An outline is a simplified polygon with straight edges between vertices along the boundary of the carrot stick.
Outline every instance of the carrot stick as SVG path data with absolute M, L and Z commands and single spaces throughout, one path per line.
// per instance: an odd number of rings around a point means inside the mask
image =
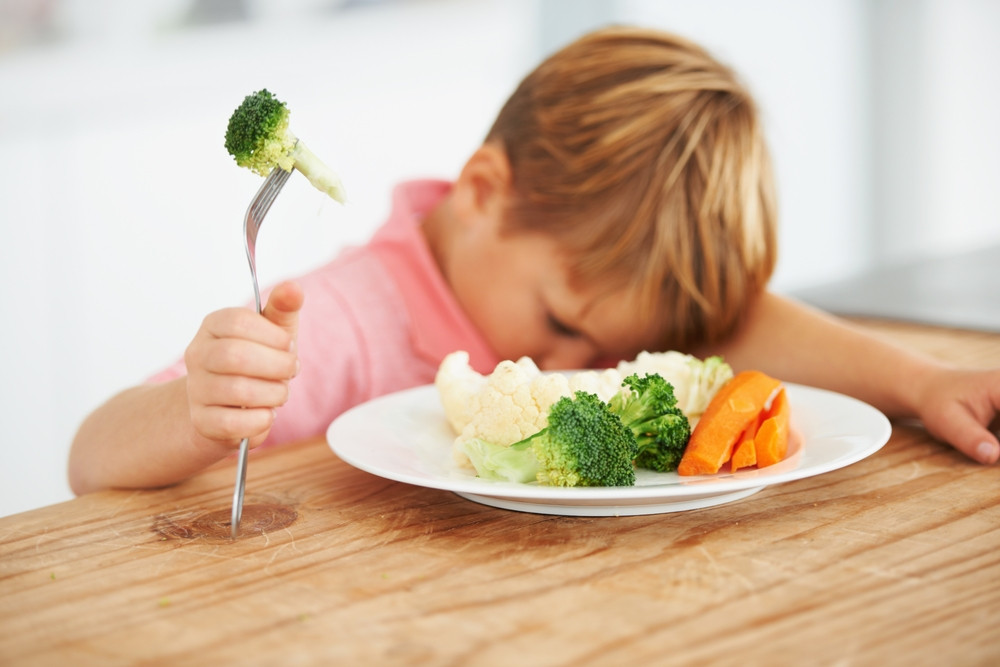
M 710 402 L 693 431 L 677 470 L 680 475 L 714 474 L 731 458 L 736 441 L 751 422 L 760 415 L 772 394 L 781 386 L 779 381 L 759 371 L 742 371 L 720 388 Z
M 787 453 L 789 436 L 790 410 L 785 391 L 783 387 L 775 397 L 754 439 L 754 445 L 758 468 L 764 467 L 775 464 L 784 459 Z
M 735 472 L 741 468 L 750 467 L 756 465 L 756 452 L 754 440 L 757 431 L 760 424 L 760 419 L 758 418 L 751 421 L 750 423 L 740 436 L 735 447 L 730 461 L 731 467 L 731 471 Z

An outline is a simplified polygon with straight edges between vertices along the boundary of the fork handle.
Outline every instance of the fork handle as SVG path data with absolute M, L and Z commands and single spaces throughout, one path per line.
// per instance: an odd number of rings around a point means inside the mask
M 243 438 L 240 444 L 236 471 L 236 476 L 231 515 L 231 538 L 235 540 L 238 536 L 243 507 L 249 444 L 249 438 Z M 258 314 L 262 314 L 262 307 L 255 266 L 255 260 L 248 248 L 248 257 L 254 291 L 256 310 Z
M 231 538 L 236 539 L 238 535 L 243 506 L 245 484 L 249 445 L 249 438 L 243 438 L 240 444 L 238 459 L 236 481 L 233 499 L 231 519 Z

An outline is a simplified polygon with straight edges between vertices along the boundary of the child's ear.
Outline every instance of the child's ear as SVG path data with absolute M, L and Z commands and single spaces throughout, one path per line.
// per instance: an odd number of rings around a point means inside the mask
M 485 143 L 477 149 L 467 161 L 454 185 L 453 193 L 456 206 L 461 219 L 469 223 L 474 223 L 485 217 L 498 220 L 503 210 L 510 193 L 512 176 L 509 161 L 502 147 L 494 143 Z

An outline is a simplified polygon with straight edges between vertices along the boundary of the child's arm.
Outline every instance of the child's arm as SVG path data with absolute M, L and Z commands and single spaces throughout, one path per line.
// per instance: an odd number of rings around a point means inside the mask
M 736 368 L 756 368 L 789 381 L 825 388 L 856 397 L 873 405 L 892 417 L 913 417 L 921 419 L 929 432 L 981 463 L 995 463 L 1000 457 L 1000 441 L 989 429 L 1000 413 L 1000 369 L 960 369 L 888 343 L 842 320 L 768 292 L 759 300 L 742 328 L 728 342 L 696 353 L 720 353 Z
M 294 343 L 303 294 L 296 283 L 285 283 L 273 289 L 262 317 L 247 309 L 223 309 L 207 316 L 185 353 L 187 375 L 167 383 L 135 386 L 113 397 L 85 420 L 74 439 L 69 458 L 69 476 L 72 489 L 78 494 L 111 487 L 156 487 L 178 482 L 234 452 L 243 436 L 251 436 L 251 447 L 265 440 L 273 422 L 274 410 L 288 399 L 288 382 L 296 374 L 298 361 Z

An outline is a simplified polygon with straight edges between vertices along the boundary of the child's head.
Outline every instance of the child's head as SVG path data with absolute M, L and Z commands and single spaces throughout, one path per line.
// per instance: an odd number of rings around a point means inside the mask
M 770 164 L 755 105 L 733 73 L 692 42 L 653 30 L 609 28 L 587 35 L 551 56 L 523 81 L 501 111 L 486 140 L 504 148 L 512 173 L 512 197 L 504 221 L 506 231 L 535 230 L 553 236 L 566 251 L 572 277 L 581 287 L 635 290 L 651 325 L 663 330 L 663 347 L 680 349 L 730 334 L 755 296 L 763 290 L 776 262 L 776 212 Z

